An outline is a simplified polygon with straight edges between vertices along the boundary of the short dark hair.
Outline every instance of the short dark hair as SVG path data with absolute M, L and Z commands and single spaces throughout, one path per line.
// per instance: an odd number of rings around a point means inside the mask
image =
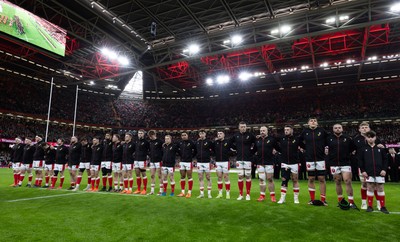
M 204 132 L 205 133 L 207 132 L 203 129 L 200 129 L 199 132 L 200 133 Z
M 43 139 L 43 135 L 41 134 L 37 134 L 35 135 Z
M 238 123 L 240 124 L 238 125 L 246 125 L 246 122 L 242 121 Z
M 156 135 L 156 131 L 154 130 L 150 130 L 148 133 L 148 135 L 153 136 L 151 135 Z
M 308 122 L 312 119 L 319 120 L 314 116 L 308 118 Z
M 126 132 L 125 135 L 129 135 L 129 136 L 133 137 L 132 133 L 130 132 Z
M 291 125 L 285 125 L 284 128 L 289 128 L 293 129 L 293 126 Z
M 117 137 L 118 140 L 120 140 L 120 135 L 118 134 L 114 134 L 113 136 Z
M 83 141 L 87 141 L 89 140 L 85 137 L 84 137 L 80 140 Z
M 375 132 L 371 130 L 371 131 L 366 132 L 365 135 L 365 136 L 369 138 L 373 138 L 376 137 L 376 132 Z

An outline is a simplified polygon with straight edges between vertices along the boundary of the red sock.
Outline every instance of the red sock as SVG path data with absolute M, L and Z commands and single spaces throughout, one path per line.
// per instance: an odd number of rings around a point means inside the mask
M 80 185 L 82 178 L 83 177 L 79 176 L 77 178 L 76 184 L 79 185 Z
M 310 199 L 313 201 L 315 200 L 315 189 L 311 188 L 309 188 Z
M 193 186 L 193 180 L 191 177 L 188 181 L 188 187 L 190 191 L 192 190 Z
M 241 196 L 243 196 L 243 187 L 244 185 L 243 180 L 238 180 L 238 184 L 240 195 Z
M 39 179 L 38 180 L 38 186 L 42 186 L 42 178 L 41 178 Z
M 108 176 L 108 181 L 109 187 L 112 187 L 113 185 L 113 177 L 112 176 Z
M 54 175 L 51 179 L 51 187 L 54 188 L 57 180 L 57 177 L 54 177 Z
M 35 178 L 35 186 L 38 186 L 38 178 Z
M 50 176 L 45 176 L 45 180 L 46 184 L 48 184 L 50 179 Z
M 175 187 L 175 183 L 171 184 L 171 192 L 174 193 Z
M 95 189 L 95 183 L 96 179 L 91 179 L 91 184 L 92 190 Z
M 385 207 L 385 195 L 383 192 L 383 195 L 379 195 L 379 199 L 381 206 L 381 207 Z
M 168 183 L 164 182 L 163 184 L 164 190 L 164 192 L 167 192 L 167 187 Z
M 133 179 L 129 179 L 129 188 L 132 188 L 133 186 Z
M 222 182 L 217 184 L 218 190 L 222 190 L 223 189 L 223 185 Z
M 326 198 L 325 194 L 320 194 L 320 198 L 322 202 L 325 202 Z
M 25 177 L 25 175 L 20 175 L 19 177 L 19 181 L 22 183 Z
M 104 176 L 102 178 L 102 183 L 103 187 L 106 187 L 107 185 L 107 178 L 108 177 Z
M 146 191 L 147 189 L 147 180 L 148 182 L 147 177 L 144 177 L 143 180 L 143 190 Z
M 271 200 L 275 199 L 275 193 L 270 193 L 270 196 Z
M 185 180 L 181 179 L 180 183 L 181 189 L 181 190 L 185 190 L 185 184 L 186 184 Z M 190 190 L 190 189 L 189 188 L 189 190 Z
M 373 200 L 374 196 L 373 195 L 371 196 L 367 196 L 368 202 L 368 206 L 372 207 L 373 205 Z
M 340 194 L 338 197 L 338 203 L 339 201 L 340 203 L 343 198 L 342 194 L 341 196 Z M 351 203 L 350 200 L 349 198 L 349 203 Z
M 367 189 L 361 188 L 361 196 L 362 200 L 366 200 L 367 198 Z
M 246 189 L 247 195 L 250 195 L 251 185 L 251 180 L 249 181 L 246 180 Z
M 124 188 L 127 189 L 128 189 L 128 179 L 124 179 Z
M 91 177 L 88 177 L 88 182 L 87 183 L 88 185 L 92 183 L 91 181 Z
M 28 182 L 31 183 L 33 178 L 32 174 L 31 176 L 30 174 L 28 177 Z
M 75 182 L 70 182 L 71 187 L 74 187 L 75 186 Z
M 96 178 L 96 189 L 100 188 L 99 187 L 100 182 L 100 178 Z
M 230 183 L 225 183 L 226 191 L 230 191 Z
M 142 183 L 141 177 L 138 177 L 136 178 L 137 182 L 137 190 L 139 190 L 140 192 L 141 188 L 141 181 Z
M 16 173 L 14 173 L 14 185 L 17 185 L 18 181 L 18 174 Z
M 63 175 L 60 179 L 60 187 L 62 187 L 64 182 L 64 177 Z

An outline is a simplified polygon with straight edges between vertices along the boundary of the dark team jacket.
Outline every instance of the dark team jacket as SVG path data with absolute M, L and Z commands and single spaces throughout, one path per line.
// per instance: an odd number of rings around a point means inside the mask
M 382 148 L 378 148 L 375 144 L 372 148 L 369 144 L 363 148 L 359 150 L 358 155 L 359 167 L 361 171 L 362 172 L 366 172 L 368 176 L 372 176 L 375 177 L 380 176 L 380 173 L 382 170 L 387 171 L 387 166 L 388 166 L 386 150 Z
M 359 134 L 357 135 L 353 138 L 354 145 L 356 146 L 358 152 L 359 149 L 366 147 L 364 146 L 368 146 L 368 144 L 364 136 L 363 136 Z M 376 145 L 381 144 L 383 143 L 377 138 L 375 142 Z
M 253 147 L 255 144 L 256 139 L 254 135 L 248 132 L 242 133 L 238 132 L 233 136 L 231 137 L 231 141 L 236 149 L 237 153 L 237 160 L 240 161 L 251 161 L 253 157 L 254 152 Z
M 150 162 L 156 163 L 157 162 L 161 162 L 163 155 L 163 151 L 162 146 L 163 142 L 159 139 L 154 139 L 156 140 L 151 140 L 149 141 L 150 145 L 150 153 L 149 151 Z
M 397 169 L 400 165 L 400 155 L 396 154 L 395 155 L 393 158 L 390 153 L 389 155 L 388 153 L 387 157 L 388 161 L 388 166 L 390 166 L 392 170 Z
M 135 142 L 135 160 L 138 161 L 145 161 L 147 158 L 147 156 L 149 153 L 150 144 L 149 143 L 146 139 L 140 139 Z
M 178 142 L 179 152 L 181 162 L 192 162 L 193 158 L 196 156 L 197 152 L 196 146 L 194 142 L 190 140 L 182 140 Z
M 77 142 L 77 143 L 72 144 L 69 146 L 68 161 L 69 165 L 78 165 L 80 161 L 81 157 L 82 149 L 82 147 L 81 143 Z
M 134 155 L 133 157 L 135 150 L 135 143 L 132 141 L 128 143 L 124 143 L 122 146 L 122 163 L 125 164 L 133 164 L 134 162 Z
M 352 139 L 349 136 L 341 134 L 339 137 L 334 134 L 330 134 L 332 135 L 329 135 L 327 141 L 327 145 L 329 148 L 329 164 L 332 166 L 351 166 L 350 155 L 355 149 L 356 151 L 356 147 Z
M 45 158 L 45 153 L 43 148 L 42 145 L 44 142 L 43 140 L 35 144 L 35 151 L 33 155 L 33 160 L 44 160 Z
M 312 129 L 308 128 L 304 129 L 299 138 L 300 138 L 300 146 L 305 149 L 305 157 L 307 162 L 314 161 L 320 161 L 325 160 L 325 149 L 328 133 L 322 128 L 318 127 L 314 129 Z
M 91 162 L 91 158 L 92 154 L 91 146 L 89 143 L 85 145 L 82 145 L 81 150 L 80 162 L 85 163 Z
M 54 148 L 50 148 L 50 147 L 45 150 L 45 162 L 46 166 L 48 164 L 55 164 L 56 156 L 56 150 Z
M 23 155 L 23 159 L 22 159 L 24 164 L 32 164 L 33 162 L 33 157 L 35 150 L 35 146 L 33 145 L 26 145 L 24 146 Z
M 119 141 L 118 143 L 114 143 L 113 146 L 113 158 L 112 162 L 117 163 L 118 163 L 122 162 L 123 150 L 122 144 Z
M 162 149 L 163 147 L 163 152 L 162 165 L 166 167 L 174 167 L 175 165 L 176 159 L 176 155 L 179 151 L 179 147 L 178 145 L 174 143 L 170 143 L 169 145 L 165 144 L 163 144 Z
M 260 137 L 256 140 L 255 145 L 255 153 L 256 151 L 255 160 L 256 164 L 261 165 L 273 165 L 274 163 L 273 153 L 273 149 L 280 151 L 277 140 L 273 137 L 271 136 L 267 136 L 264 138 Z
M 286 136 L 286 135 L 278 139 L 281 154 L 280 159 L 281 157 L 281 162 L 287 164 L 296 164 L 300 163 L 299 156 L 299 151 L 298 149 L 300 145 L 300 142 L 299 137 L 296 137 L 292 135 L 290 136 Z
M 108 140 L 104 139 L 102 145 L 102 161 L 112 161 L 113 155 L 113 153 L 112 148 L 113 144 L 111 140 Z
M 19 144 L 15 144 L 13 147 L 12 162 L 16 163 L 17 162 L 22 162 L 23 160 L 24 147 L 25 145 L 21 143 Z
M 91 161 L 91 165 L 100 165 L 103 158 L 103 145 L 97 144 L 99 145 L 92 145 L 91 149 L 92 149 Z
M 57 146 L 56 157 L 56 164 L 66 164 L 67 162 L 67 156 L 69 152 L 69 149 L 64 145 L 60 145 L 62 146 Z
M 211 160 L 211 156 L 214 151 L 214 147 L 213 142 L 207 139 L 202 140 L 200 139 L 196 141 L 196 148 L 197 152 L 196 159 L 197 157 L 197 162 L 202 163 L 209 163 Z
M 231 141 L 227 139 L 223 139 L 225 140 L 216 140 L 214 143 L 214 148 L 215 160 L 219 162 L 224 162 L 229 161 L 229 156 L 231 152 L 231 147 L 233 150 L 233 145 Z

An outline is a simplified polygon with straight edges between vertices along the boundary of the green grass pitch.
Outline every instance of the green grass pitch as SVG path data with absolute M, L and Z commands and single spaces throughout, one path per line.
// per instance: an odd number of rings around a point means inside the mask
M 6 16 L 9 18 L 5 24 L 2 21 L 0 24 L 0 31 L 7 33 L 15 37 L 55 53 L 64 57 L 65 53 L 65 46 L 58 42 L 51 36 L 46 32 L 46 30 L 36 23 L 33 17 L 29 16 L 29 14 L 25 11 L 12 7 L 8 4 L 0 1 L 2 8 L 1 16 Z M 14 16 L 15 14 L 19 17 L 24 28 L 25 34 L 19 34 L 16 27 L 15 22 L 11 28 L 9 25 L 10 21 Z M 44 38 L 42 34 L 44 34 L 48 39 Z M 51 45 L 48 41 L 51 41 Z
M 235 201 L 238 194 L 236 174 L 230 174 L 232 186 L 231 200 L 221 199 L 195 198 L 199 193 L 197 174 L 194 175 L 194 185 L 193 198 L 123 195 L 111 193 L 102 193 L 70 192 L 66 190 L 52 190 L 27 188 L 23 187 L 17 188 L 9 187 L 13 180 L 11 169 L 0 169 L 0 227 L 1 241 L 202 241 L 399 241 L 400 215 L 399 195 L 400 185 L 388 183 L 385 188 L 387 196 L 387 208 L 394 213 L 387 215 L 380 212 L 368 213 L 354 210 L 344 211 L 336 207 L 336 198 L 333 181 L 327 183 L 327 195 L 328 207 L 318 207 L 307 205 L 309 199 L 306 181 L 300 183 L 300 204 L 292 204 L 293 196 L 291 184 L 288 190 L 287 203 L 282 205 L 272 203 L 268 200 L 262 203 L 256 201 L 259 194 L 258 180 L 253 180 L 251 201 Z M 360 183 L 354 183 L 356 203 L 360 204 L 359 191 Z M 217 195 L 215 172 L 213 174 L 213 197 Z M 178 172 L 175 176 L 177 194 L 180 190 Z M 278 198 L 280 181 L 275 181 Z M 86 187 L 86 176 L 84 176 L 81 187 Z M 69 184 L 66 174 L 65 189 Z

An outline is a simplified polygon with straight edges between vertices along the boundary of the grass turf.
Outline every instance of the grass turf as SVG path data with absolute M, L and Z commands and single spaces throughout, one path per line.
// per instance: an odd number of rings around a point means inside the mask
M 400 214 L 367 213 L 363 211 L 359 212 L 354 210 L 344 211 L 336 207 L 336 198 L 333 181 L 327 183 L 327 201 L 330 202 L 328 207 L 318 207 L 307 205 L 309 199 L 306 181 L 300 183 L 300 204 L 293 204 L 293 193 L 290 184 L 287 197 L 287 203 L 283 205 L 274 204 L 268 201 L 261 203 L 256 202 L 259 190 L 258 181 L 253 179 L 252 201 L 236 201 L 238 191 L 236 183 L 237 175 L 231 174 L 232 191 L 231 200 L 221 199 L 205 199 L 169 197 L 123 195 L 112 193 L 100 193 L 71 192 L 64 190 L 52 190 L 8 187 L 13 181 L 11 169 L 0 169 L 0 202 L 2 209 L 0 213 L 0 227 L 1 241 L 40 241 L 44 240 L 61 241 L 203 241 L 367 241 L 377 240 L 382 241 L 399 241 L 398 233 Z M 387 183 L 385 188 L 387 196 L 387 209 L 400 212 L 399 195 L 400 185 Z M 194 172 L 194 197 L 199 194 L 197 176 Z M 359 183 L 354 184 L 356 202 L 359 206 Z M 213 174 L 213 197 L 217 195 L 215 174 Z M 175 176 L 177 186 L 176 193 L 180 192 L 178 172 Z M 280 181 L 275 181 L 278 198 Z M 65 189 L 68 184 L 68 175 L 66 175 Z M 81 187 L 86 187 L 85 176 Z

